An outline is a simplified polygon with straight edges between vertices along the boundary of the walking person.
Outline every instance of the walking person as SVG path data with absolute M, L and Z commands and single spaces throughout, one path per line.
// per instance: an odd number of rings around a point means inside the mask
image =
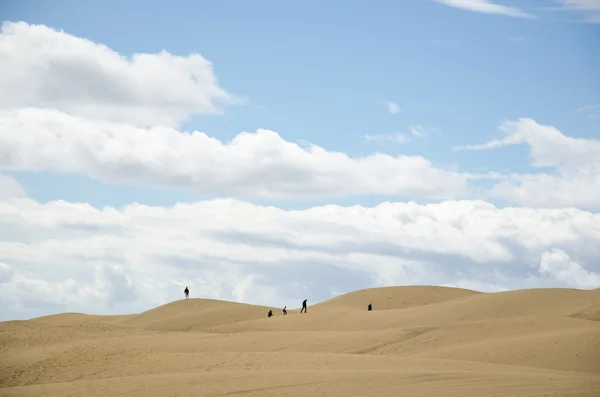
M 282 311 L 283 315 L 287 315 L 287 308 L 286 310 L 287 306 L 284 306 L 284 307 Z
M 186 286 L 184 290 L 185 299 L 189 299 L 189 290 L 187 286 Z
M 302 313 L 304 310 L 304 313 L 307 313 L 307 299 L 305 299 L 302 304 L 302 308 L 300 313 Z

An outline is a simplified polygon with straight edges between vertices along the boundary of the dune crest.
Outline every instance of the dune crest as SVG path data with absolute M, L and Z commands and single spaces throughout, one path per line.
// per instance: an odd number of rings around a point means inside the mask
M 366 289 L 351 292 L 338 296 L 316 305 L 314 307 L 365 309 L 368 303 L 373 303 L 373 310 L 384 310 L 397 309 L 430 304 L 461 298 L 481 293 L 480 292 L 464 289 L 447 287 L 431 286 L 405 286 L 403 287 L 386 287 Z
M 356 291 L 313 305 L 309 305 L 307 315 L 292 311 L 286 317 L 276 308 L 205 299 L 180 300 L 137 314 L 118 316 L 98 316 L 74 313 L 57 314 L 24 321 L 0 322 L 0 396 L 102 396 L 108 395 L 149 396 L 214 396 L 237 395 L 260 396 L 304 396 L 308 395 L 377 396 L 417 395 L 428 396 L 530 396 L 549 395 L 600 396 L 600 290 L 541 289 L 486 293 L 455 288 L 428 286 L 378 288 Z M 276 315 L 272 318 L 265 317 L 270 308 Z M 366 311 L 368 303 L 373 303 L 373 312 Z

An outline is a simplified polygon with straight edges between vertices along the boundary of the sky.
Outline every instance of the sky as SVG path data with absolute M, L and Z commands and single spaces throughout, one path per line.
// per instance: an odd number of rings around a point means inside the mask
M 0 9 L 0 320 L 21 319 L 61 312 L 102 314 L 139 312 L 181 298 L 187 285 L 191 296 L 294 308 L 307 298 L 309 305 L 355 289 L 394 285 L 443 285 L 487 292 L 546 287 L 591 289 L 600 287 L 600 9 L 600 0 L 436 0 L 316 2 L 259 2 L 57 1 L 3 0 Z

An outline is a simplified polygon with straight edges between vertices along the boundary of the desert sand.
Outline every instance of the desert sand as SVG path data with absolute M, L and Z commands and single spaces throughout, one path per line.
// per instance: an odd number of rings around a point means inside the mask
M 307 315 L 296 310 L 283 317 L 280 308 L 273 308 L 274 318 L 267 318 L 268 307 L 202 299 L 179 300 L 139 314 L 121 316 L 95 316 L 80 314 L 60 314 L 23 321 L 0 322 L 0 396 L 170 396 L 461 396 L 593 396 L 600 397 L 600 290 L 542 289 L 487 293 L 452 288 L 415 286 L 369 289 L 346 294 L 315 305 L 309 305 Z M 373 303 L 373 312 L 366 311 L 368 303 Z

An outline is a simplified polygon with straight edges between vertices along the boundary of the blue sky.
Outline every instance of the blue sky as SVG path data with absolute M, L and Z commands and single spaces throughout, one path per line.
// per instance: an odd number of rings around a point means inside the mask
M 480 143 L 498 135 L 497 126 L 505 120 L 529 117 L 567 132 L 572 137 L 592 138 L 600 136 L 600 131 L 578 108 L 600 103 L 600 54 L 592 49 L 598 45 L 599 25 L 577 22 L 578 14 L 544 10 L 547 2 L 503 2 L 507 6 L 518 6 L 540 17 L 535 20 L 472 12 L 431 1 L 379 1 L 377 5 L 355 0 L 341 4 L 310 1 L 299 4 L 265 1 L 259 3 L 235 2 L 92 2 L 60 1 L 52 3 L 24 1 L 10 2 L 3 12 L 4 19 L 46 25 L 104 44 L 124 55 L 140 52 L 157 52 L 164 49 L 179 56 L 197 52 L 212 61 L 221 87 L 250 100 L 248 105 L 229 107 L 223 115 L 193 116 L 181 127 L 186 130 L 200 130 L 222 140 L 231 140 L 239 131 L 275 130 L 287 141 L 305 140 L 331 150 L 360 155 L 378 151 L 393 154 L 420 154 L 439 164 L 466 170 L 507 170 L 524 173 L 530 170 L 526 147 L 513 147 L 497 152 L 453 152 L 451 146 Z M 43 201 L 60 198 L 104 204 L 122 205 L 134 199 L 153 205 L 198 198 L 190 194 L 113 186 L 107 190 L 103 183 L 83 177 L 71 180 L 45 173 L 35 174 L 14 174 L 32 196 Z M 411 124 L 429 127 L 430 136 L 402 145 L 364 141 L 363 135 L 409 133 Z M 397 103 L 400 113 L 389 114 L 386 101 Z M 354 199 L 358 203 L 373 203 L 386 197 Z M 300 203 L 278 203 L 287 206 L 305 206 Z
M 555 287 L 592 289 L 600 286 L 600 67 L 600 5 L 598 1 L 383 0 L 376 2 L 145 2 L 11 1 L 2 3 L 0 41 L 0 319 L 23 318 L 60 311 L 107 313 L 138 312 L 179 298 L 186 284 L 195 296 L 290 307 L 308 297 L 311 303 L 351 290 L 388 285 L 444 285 L 490 292 L 522 288 Z

